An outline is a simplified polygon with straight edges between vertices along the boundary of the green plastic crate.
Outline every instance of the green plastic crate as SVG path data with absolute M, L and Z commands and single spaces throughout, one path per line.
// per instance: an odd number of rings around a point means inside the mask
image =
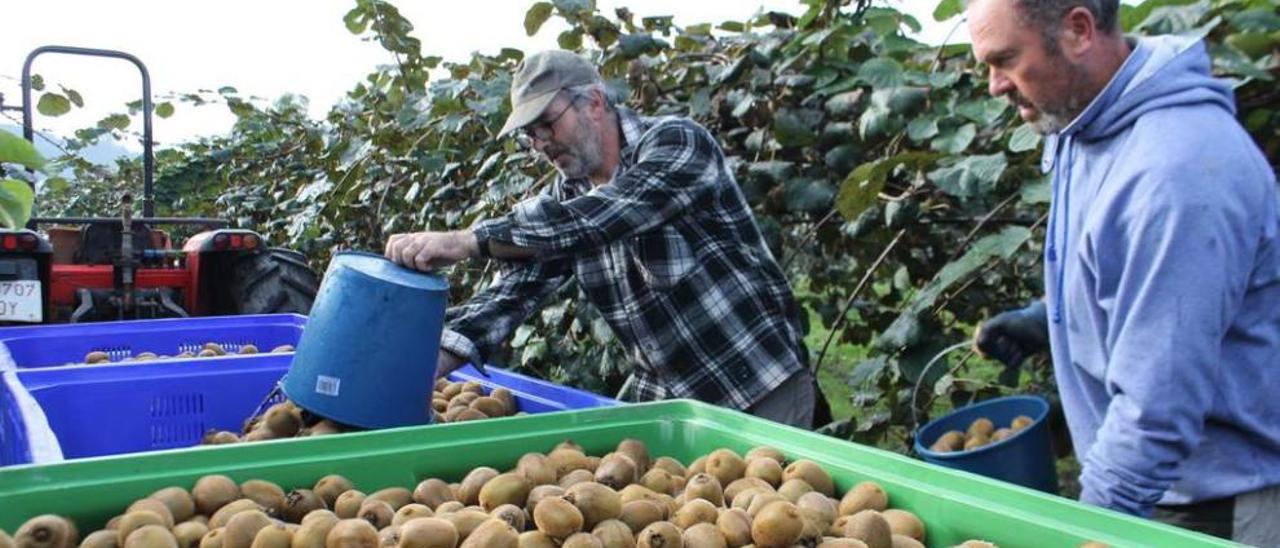
M 1084 505 L 1066 499 L 913 460 L 903 456 L 772 423 L 743 414 L 692 401 L 673 401 L 656 403 L 387 430 L 325 438 L 296 439 L 94 458 L 55 464 L 0 468 L 0 527 L 11 532 L 33 514 L 56 513 L 75 519 L 84 534 L 95 530 L 137 498 L 169 485 L 191 486 L 201 475 L 221 472 L 240 482 L 252 478 L 266 479 L 286 487 L 310 487 L 320 476 L 340 472 L 367 493 L 388 486 L 414 487 L 424 477 L 457 480 L 473 467 L 486 465 L 508 470 L 526 451 L 548 451 L 568 437 L 596 456 L 612 450 L 623 437 L 645 440 L 653 456 L 672 456 L 686 463 L 717 448 L 728 447 L 742 453 L 757 445 L 773 445 L 794 458 L 808 458 L 824 466 L 833 476 L 841 493 L 863 479 L 877 480 L 890 494 L 891 506 L 912 511 L 926 522 L 929 546 L 948 546 L 976 537 L 1007 547 L 1075 547 L 1089 539 L 1120 547 L 1232 546 L 1218 539 Z

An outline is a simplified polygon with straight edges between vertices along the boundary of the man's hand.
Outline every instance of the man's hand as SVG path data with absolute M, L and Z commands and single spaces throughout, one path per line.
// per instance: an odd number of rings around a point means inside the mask
M 439 379 L 460 368 L 465 364 L 463 359 L 446 350 L 441 349 L 438 353 L 438 358 L 436 366 L 436 378 Z
M 470 231 L 455 231 L 453 232 L 426 232 L 395 234 L 391 236 L 387 243 L 384 255 L 389 259 L 408 268 L 424 271 L 451 265 L 455 263 L 478 255 L 479 251 L 476 239 Z
M 979 354 L 995 359 L 1010 367 L 1018 367 L 1028 357 L 1049 347 L 1049 333 L 1046 307 L 1042 301 L 1036 301 L 1025 308 L 1003 312 L 980 326 L 974 336 L 974 346 Z

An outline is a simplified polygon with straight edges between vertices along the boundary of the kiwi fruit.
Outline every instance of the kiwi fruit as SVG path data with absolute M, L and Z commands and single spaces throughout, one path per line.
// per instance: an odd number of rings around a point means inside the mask
M 563 496 L 553 496 L 542 499 L 534 509 L 533 516 L 534 522 L 537 529 L 556 539 L 564 539 L 573 534 L 582 530 L 584 523 L 584 518 L 580 510 Z
M 538 530 L 532 530 L 521 533 L 518 539 L 518 548 L 559 548 L 559 544 L 557 540 Z
M 743 476 L 746 468 L 746 461 L 730 449 L 722 448 L 713 451 L 706 456 L 705 467 L 705 472 L 715 477 L 721 485 L 727 485 Z
M 622 453 L 610 453 L 600 462 L 595 471 L 594 478 L 596 482 L 615 489 L 619 489 L 636 482 L 637 478 L 638 467 L 631 457 Z
M 512 392 L 508 388 L 499 387 L 492 390 L 489 396 L 501 402 L 505 411 L 504 415 L 510 416 L 515 414 L 519 411 L 517 402 Z
M 561 496 L 567 493 L 565 489 L 557 485 L 540 485 L 532 488 L 529 495 L 524 508 L 527 514 L 532 515 L 532 511 L 536 506 L 538 502 L 544 498 L 551 496 Z
M 293 534 L 284 523 L 275 522 L 259 530 L 251 544 L 251 548 L 291 548 Z
M 141 510 L 149 511 L 154 513 L 161 517 L 164 521 L 163 525 L 167 528 L 171 528 L 175 523 L 174 517 L 168 507 L 162 502 L 158 500 L 149 498 L 143 498 L 135 501 L 127 507 L 125 513 Z
M 357 519 L 342 519 L 333 526 L 326 535 L 325 548 L 376 548 L 378 544 L 378 532 L 368 521 Z
M 577 484 L 584 483 L 590 483 L 594 481 L 595 477 L 592 471 L 584 468 L 571 471 L 559 479 L 558 485 L 563 488 L 567 489 Z
M 220 528 L 225 526 L 231 517 L 240 512 L 254 510 L 264 511 L 264 509 L 251 499 L 238 499 L 227 504 L 222 507 L 210 517 L 208 525 L 212 529 Z
M 1083 543 L 1078 548 L 1110 548 L 1107 544 L 1097 541 L 1090 540 Z
M 328 514 L 318 514 L 316 510 L 305 517 L 299 529 L 294 532 L 291 541 L 291 548 L 325 548 L 326 539 L 329 531 L 340 521 L 336 515 Z
M 743 546 L 752 543 L 751 528 L 752 520 L 745 510 L 734 508 L 721 511 L 716 521 L 717 529 L 730 546 Z
M 392 525 L 397 526 L 402 525 L 409 520 L 424 517 L 433 517 L 434 513 L 431 509 L 425 505 L 417 503 L 411 503 L 401 507 L 396 511 L 392 519 Z
M 524 454 L 518 461 L 516 467 L 516 471 L 523 475 L 533 486 L 555 483 L 557 478 L 556 470 L 551 466 L 549 459 L 541 453 L 532 452 Z
M 252 500 L 265 509 L 269 515 L 278 515 L 283 511 L 286 501 L 286 494 L 277 484 L 267 481 L 254 479 L 243 482 L 240 486 L 240 491 L 243 497 Z
M 895 509 L 886 509 L 881 512 L 882 516 L 889 525 L 892 533 L 910 537 L 915 540 L 923 542 L 925 536 L 925 527 L 922 521 L 914 514 L 905 510 Z
M 479 494 L 481 490 L 486 483 L 500 475 L 498 471 L 490 467 L 482 466 L 474 469 L 465 476 L 461 483 L 457 499 L 467 505 L 475 505 L 479 503 Z
M 430 478 L 419 482 L 412 493 L 413 501 L 427 506 L 433 510 L 435 510 L 443 503 L 455 500 L 455 496 L 447 483 L 435 478 Z
M 623 505 L 618 519 L 627 525 L 633 533 L 637 534 L 650 524 L 664 520 L 666 516 L 666 508 L 660 503 L 653 500 L 642 499 L 628 502 Z
M 413 502 L 412 491 L 402 487 L 389 487 L 374 492 L 368 495 L 367 499 L 380 500 L 389 504 L 393 510 L 397 510 L 402 507 Z
M 965 440 L 965 435 L 961 432 L 953 430 L 945 433 L 936 440 L 930 447 L 931 450 L 943 453 L 957 451 L 963 448 Z
M 326 509 L 316 509 L 304 516 L 300 524 L 305 524 L 315 520 L 323 519 L 327 520 L 330 519 L 335 520 L 339 519 L 333 511 Z
M 395 525 L 390 525 L 379 530 L 378 537 L 379 547 L 384 548 L 388 548 L 398 546 L 399 542 L 399 533 L 400 527 Z
M 809 460 L 801 459 L 793 462 L 784 469 L 783 481 L 795 478 L 802 479 L 806 482 L 815 490 L 829 496 L 835 496 L 834 482 L 828 472 L 817 464 Z
M 377 499 L 370 497 L 365 500 L 360 507 L 357 513 L 357 518 L 367 521 L 377 529 L 381 529 L 391 525 L 396 512 L 389 503 L 383 500 Z
M 119 548 L 117 533 L 113 530 L 103 529 L 94 532 L 85 537 L 79 544 L 79 548 Z M 0 529 L 0 547 L 5 548 L 14 548 L 12 540 Z
M 598 523 L 592 530 L 592 535 L 598 538 L 604 548 L 634 548 L 635 544 L 634 532 L 627 524 L 618 519 L 610 519 Z
M 205 536 L 201 538 L 199 548 L 222 548 L 225 529 L 223 528 L 216 528 L 210 530 Z
M 333 510 L 336 516 L 341 519 L 350 519 L 355 518 L 360 508 L 368 496 L 359 490 L 351 489 L 340 494 L 334 502 Z
M 801 496 L 795 503 L 804 518 L 815 523 L 824 532 L 834 521 L 838 515 L 838 507 L 835 501 L 829 497 L 816 492 L 809 492 Z
M 179 548 L 194 548 L 199 545 L 200 541 L 209 530 L 208 525 L 197 521 L 186 521 L 181 523 L 176 524 L 171 530 L 177 542 Z
M 266 428 L 270 430 L 279 437 L 291 437 L 296 435 L 302 426 L 301 412 L 293 405 L 286 403 L 278 403 L 273 405 L 264 413 L 262 421 Z
M 238 485 L 226 475 L 207 475 L 198 479 L 191 491 L 191 495 L 194 501 L 197 513 L 211 516 L 224 505 L 241 498 L 241 494 Z
M 992 421 L 984 417 L 982 417 L 973 421 L 967 429 L 967 434 L 970 438 L 979 435 L 990 438 L 989 437 L 994 430 L 994 425 Z
M 481 506 L 489 513 L 499 506 L 510 504 L 523 507 L 527 500 L 532 484 L 524 475 L 517 472 L 512 472 L 497 475 L 483 484 L 479 491 L 477 498 Z
M 748 514 L 752 517 L 753 521 L 758 518 L 759 513 L 765 508 L 777 502 L 792 502 L 775 493 L 763 492 L 758 492 L 752 499 L 750 503 L 746 509 Z
M 286 495 L 284 508 L 281 513 L 282 517 L 287 521 L 293 523 L 300 523 L 303 517 L 313 510 L 326 508 L 324 500 L 317 495 L 310 489 L 293 489 Z
M 1004 440 L 1013 435 L 1016 431 L 1010 428 L 999 428 L 994 431 L 989 439 L 993 443 Z
M 753 459 L 747 462 L 744 472 L 744 477 L 753 478 L 757 478 L 766 482 L 775 488 L 782 484 L 783 467 L 778 461 L 771 458 L 762 457 Z
M 235 514 L 226 524 L 223 536 L 223 548 L 250 548 L 258 532 L 262 529 L 272 524 L 273 520 L 262 511 L 250 510 Z
M 522 532 L 526 529 L 527 515 L 524 509 L 513 504 L 506 504 L 498 507 L 489 512 L 490 517 L 502 520 L 510 525 L 518 532 Z
M 400 527 L 398 548 L 454 548 L 458 542 L 458 532 L 455 526 L 446 519 L 434 518 L 416 518 L 403 523 Z
M 581 513 L 584 519 L 583 529 L 588 530 L 593 529 L 598 523 L 611 519 L 617 519 L 621 514 L 622 506 L 621 497 L 615 490 L 604 484 L 588 482 L 573 485 L 567 489 L 564 498 L 575 506 Z
M 556 471 L 558 479 L 573 471 L 587 468 L 588 464 L 588 458 L 581 450 L 571 447 L 561 447 L 553 450 L 547 456 L 549 463 Z
M 616 452 L 628 455 L 636 465 L 638 471 L 642 473 L 650 469 L 651 465 L 650 455 L 646 444 L 638 439 L 628 438 L 621 441 L 616 448 Z
M 732 504 L 732 502 L 737 495 L 751 489 L 762 489 L 768 491 L 775 491 L 774 486 L 759 478 L 751 477 L 743 477 L 726 486 L 723 491 L 723 497 L 726 506 Z
M 237 443 L 243 440 L 238 435 L 228 431 L 211 431 L 202 438 L 201 444 L 208 445 L 219 445 Z
M 643 529 L 637 536 L 637 548 L 683 548 L 683 538 L 681 530 L 672 523 L 667 521 L 659 521 L 651 524 Z
M 684 492 L 687 501 L 699 498 L 707 500 L 716 506 L 723 506 L 724 502 L 724 495 L 721 482 L 714 476 L 706 473 L 700 473 L 691 477 L 686 484 Z
M 180 487 L 168 487 L 159 490 L 151 494 L 148 498 L 159 500 L 167 506 L 173 518 L 177 522 L 182 522 L 188 520 L 195 514 L 196 510 L 195 502 L 191 495 L 187 490 Z
M 969 539 L 957 546 L 957 548 L 998 548 L 995 544 L 987 541 L 974 539 Z
M 859 540 L 855 539 L 839 537 L 833 537 L 827 536 L 820 544 L 816 545 L 821 548 L 867 548 L 866 544 Z
M 455 500 L 456 501 L 449 501 L 441 504 L 435 509 L 436 517 L 468 508 L 460 502 Z
M 124 546 L 126 540 L 131 533 L 145 526 L 152 525 L 156 525 L 168 529 L 169 525 L 163 517 L 155 512 L 150 510 L 134 510 L 128 512 L 122 516 L 116 528 L 117 536 L 117 545 Z
M 483 386 L 479 381 L 467 381 L 463 383 L 461 390 L 463 392 L 468 392 L 473 393 L 479 395 L 484 395 L 484 391 Z
M 564 540 L 561 545 L 561 548 L 603 548 L 603 544 L 600 539 L 590 533 L 584 532 L 580 532 L 572 535 Z
M 718 517 L 718 510 L 716 506 L 707 500 L 699 498 L 688 501 L 679 508 L 672 517 L 671 520 L 676 526 L 682 529 L 687 529 L 699 523 L 714 523 Z
M 908 536 L 894 533 L 891 537 L 891 548 L 926 548 L 926 546 L 921 542 Z M 862 546 L 866 546 L 864 542 Z
M 668 471 L 656 468 L 652 468 L 645 473 L 638 481 L 638 483 L 655 492 L 671 494 L 678 492 L 676 488 L 677 483 L 673 476 Z
M 328 419 L 322 419 L 314 425 L 309 428 L 309 436 L 319 436 L 343 433 L 345 430 L 342 426 Z
M 988 445 L 991 441 L 988 436 L 978 433 L 979 434 L 974 434 L 967 438 L 963 447 L 965 451 L 979 448 Z
M 176 539 L 169 529 L 161 525 L 146 525 L 134 531 L 127 537 L 121 548 L 177 548 L 178 544 Z
M 495 398 L 487 396 L 483 396 L 474 399 L 469 405 L 469 407 L 483 413 L 489 417 L 500 417 L 508 415 L 507 406 L 501 401 Z
M 664 470 L 674 476 L 679 476 L 684 477 L 688 476 L 688 470 L 677 460 L 670 457 L 663 456 L 653 460 L 651 468 Z
M 843 532 L 845 536 L 863 541 L 870 548 L 892 548 L 892 531 L 889 524 L 877 510 L 863 510 L 850 516 L 844 526 Z
M 785 499 L 793 503 L 806 493 L 816 491 L 808 481 L 797 477 L 793 477 L 784 481 L 778 488 L 776 492 Z
M 211 349 L 206 348 L 201 350 L 195 355 L 198 357 L 216 357 L 222 355 L 216 351 Z
M 346 478 L 340 475 L 335 474 L 331 474 L 323 477 L 318 480 L 313 487 L 312 491 L 323 499 L 327 508 L 333 508 L 338 496 L 347 491 L 354 489 L 354 484 Z
M 271 351 L 271 353 L 286 353 L 295 351 L 295 347 L 293 345 L 285 344 L 274 347 Z
M 458 407 L 469 407 L 471 403 L 480 398 L 481 395 L 471 392 L 462 392 L 450 398 L 448 408 Z
M 1034 419 L 1029 416 L 1023 415 L 1019 415 L 1012 420 L 1010 429 L 1017 431 L 1024 429 L 1034 423 Z
M 871 481 L 864 481 L 857 484 L 844 495 L 838 506 L 838 514 L 842 516 L 855 514 L 864 510 L 884 511 L 888 506 L 888 495 L 880 485 Z
M 689 548 L 729 548 L 725 539 L 714 524 L 704 522 L 695 524 L 690 527 L 682 529 L 682 542 L 684 547 Z
M 475 509 L 468 508 L 464 508 L 457 511 L 446 514 L 442 517 L 451 522 L 455 527 L 458 532 L 460 540 L 464 540 L 480 525 L 486 521 L 494 519 L 486 513 Z

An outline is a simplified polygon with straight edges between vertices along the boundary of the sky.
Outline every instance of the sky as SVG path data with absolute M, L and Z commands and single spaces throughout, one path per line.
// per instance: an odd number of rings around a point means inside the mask
M 138 56 L 148 67 L 156 101 L 168 93 L 233 86 L 243 93 L 273 99 L 288 92 L 308 96 L 312 115 L 318 118 L 377 65 L 392 63 L 391 55 L 374 43 L 364 42 L 346 30 L 341 17 L 356 4 L 353 0 L 220 0 L 216 2 L 185 0 L 43 0 L 11 3 L 4 8 L 5 31 L 0 34 L 0 91 L 7 107 L 21 104 L 19 78 L 26 55 L 38 46 L 51 44 L 121 50 Z M 534 37 L 525 36 L 522 19 L 534 0 L 398 0 L 392 1 L 412 24 L 425 52 L 454 61 L 466 61 L 472 52 L 494 53 L 504 46 L 528 51 L 555 48 L 555 37 L 563 27 L 555 17 Z M 141 84 L 136 69 L 124 61 L 46 54 L 36 60 L 33 71 L 43 76 L 47 84 L 62 84 L 84 95 L 86 107 L 57 118 L 36 116 L 36 128 L 59 134 L 90 126 L 107 114 L 123 111 L 124 104 L 140 97 Z M 638 16 L 672 15 L 678 25 L 746 19 L 762 9 L 802 14 L 804 6 L 797 0 L 596 0 L 603 13 L 611 13 L 615 7 L 625 6 Z M 155 139 L 162 145 L 227 131 L 234 118 L 221 106 L 198 108 L 176 103 L 177 112 L 168 119 L 155 118 Z M 930 16 L 935 0 L 876 0 L 916 16 L 925 27 L 920 39 L 937 44 L 956 26 L 955 22 L 935 23 Z M 6 111 L 0 126 L 21 119 L 20 113 Z M 962 24 L 950 42 L 968 40 Z M 138 143 L 125 143 L 128 148 L 138 150 Z

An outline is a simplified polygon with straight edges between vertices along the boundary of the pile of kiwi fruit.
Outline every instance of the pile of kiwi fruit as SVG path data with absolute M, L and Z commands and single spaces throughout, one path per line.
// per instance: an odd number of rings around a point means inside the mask
M 528 452 L 504 472 L 488 466 L 475 467 L 456 483 L 430 477 L 413 486 L 392 486 L 366 493 L 341 475 L 325 475 L 314 484 L 286 490 L 270 481 L 250 480 L 238 484 L 224 475 L 204 475 L 190 489 L 169 486 L 129 505 L 102 529 L 80 538 L 76 524 L 60 516 L 47 514 L 30 518 L 11 539 L 0 531 L 0 548 L 296 548 L 682 548 L 735 547 L 914 548 L 926 546 L 926 525 L 912 512 L 891 507 L 889 494 L 876 482 L 864 481 L 840 495 L 830 474 L 812 460 L 790 460 L 779 450 L 761 445 L 742 455 L 722 447 L 685 465 L 672 457 L 652 457 L 643 441 L 626 438 L 609 454 L 592 456 L 568 439 L 546 453 Z M 968 548 L 993 547 L 991 543 L 974 539 L 959 545 Z
M 966 432 L 961 432 L 957 430 L 948 431 L 942 435 L 930 446 L 930 450 L 941 453 L 946 453 L 971 450 L 989 445 L 1005 440 L 1020 431 L 1030 426 L 1034 421 L 1031 417 L 1024 415 L 1019 415 L 1012 420 L 1010 426 L 997 429 L 992 421 L 985 417 L 981 417 L 971 422 Z
M 209 342 L 204 344 L 198 352 L 183 351 L 173 356 L 161 355 L 148 351 L 123 358 L 119 362 L 135 362 L 174 359 L 184 359 L 200 357 L 216 357 L 230 354 L 221 344 L 214 342 Z M 102 351 L 92 351 L 87 353 L 81 363 L 90 365 L 111 363 L 109 353 Z M 246 344 L 240 346 L 236 353 L 240 355 L 257 354 L 261 352 L 255 344 Z M 294 346 L 286 344 L 272 348 L 271 353 L 283 353 L 294 352 Z M 76 365 L 74 362 L 67 365 Z
M 359 429 L 308 413 L 288 399 L 271 406 L 262 414 L 247 420 L 239 433 L 223 430 L 207 432 L 200 443 L 206 445 L 214 445 L 335 434 Z M 432 400 L 433 421 L 437 423 L 458 422 L 515 415 L 519 414 L 515 396 L 509 389 L 498 387 L 486 394 L 483 385 L 477 381 L 456 382 L 441 378 L 436 382 Z

